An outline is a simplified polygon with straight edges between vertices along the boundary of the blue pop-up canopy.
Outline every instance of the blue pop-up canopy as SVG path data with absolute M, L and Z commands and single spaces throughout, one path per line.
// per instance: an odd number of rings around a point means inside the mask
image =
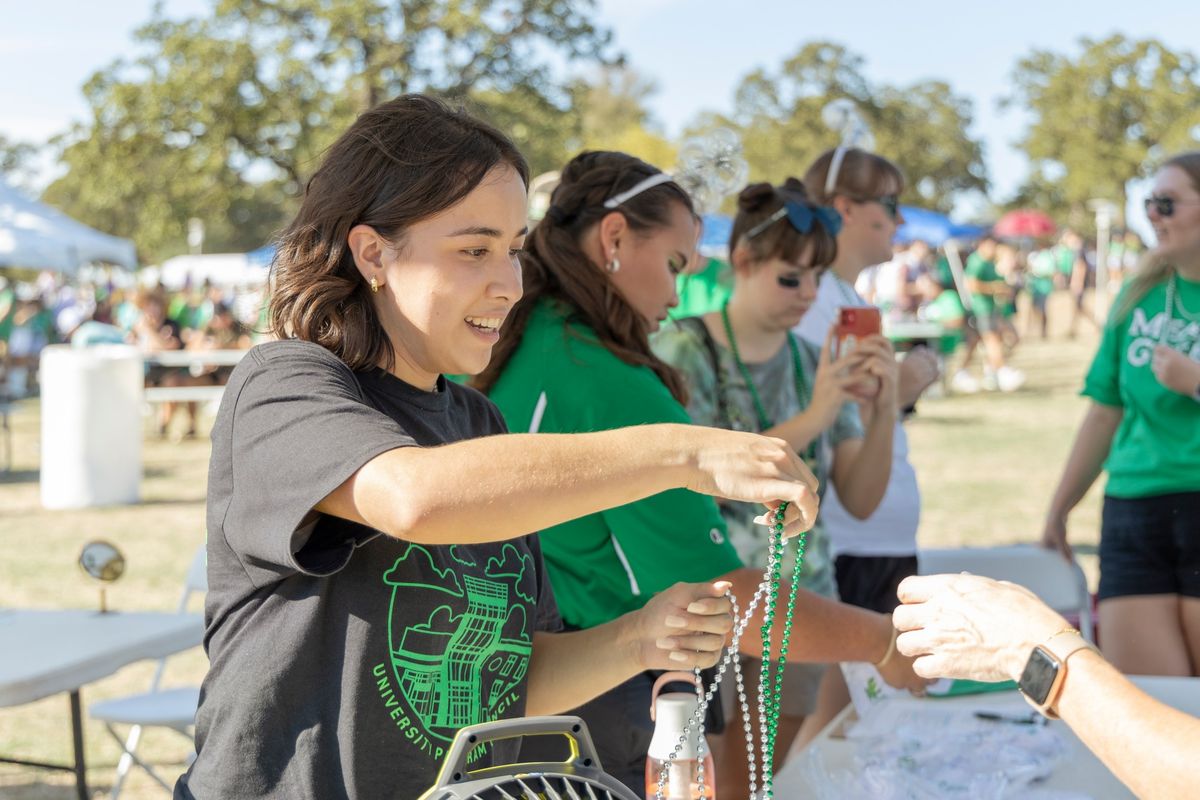
M 905 243 L 923 241 L 935 248 L 941 246 L 947 239 L 972 239 L 983 235 L 987 230 L 987 226 L 959 224 L 954 222 L 947 216 L 938 212 L 910 206 L 902 206 L 900 210 L 906 222 L 899 227 L 895 236 L 895 241 Z

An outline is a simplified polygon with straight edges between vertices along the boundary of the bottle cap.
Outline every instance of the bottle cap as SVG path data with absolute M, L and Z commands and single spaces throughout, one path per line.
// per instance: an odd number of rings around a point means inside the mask
M 698 705 L 698 699 L 694 693 L 673 692 L 660 694 L 655 701 L 655 717 L 656 723 L 653 735 L 648 751 L 649 756 L 663 760 L 667 759 L 675 749 Z M 675 758 L 682 759 L 697 759 L 699 737 L 698 731 L 694 729 Z

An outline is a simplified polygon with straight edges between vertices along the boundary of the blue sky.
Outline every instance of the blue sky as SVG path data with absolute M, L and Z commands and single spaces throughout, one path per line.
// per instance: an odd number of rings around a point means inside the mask
M 928 78 L 941 78 L 975 102 L 974 134 L 984 139 L 994 198 L 1005 199 L 1026 173 L 1024 158 L 1011 147 L 1027 122 L 1018 110 L 999 111 L 995 101 L 1009 91 L 1011 70 L 1019 57 L 1035 48 L 1075 53 L 1080 35 L 1099 38 L 1117 31 L 1136 38 L 1156 37 L 1172 48 L 1200 51 L 1200 4 L 1193 0 L 1161 0 L 1146 6 L 1122 0 L 1090 0 L 1086 4 L 1056 0 L 1010 0 L 1002 4 L 939 0 L 832 2 L 814 3 L 809 0 L 599 0 L 599 19 L 614 30 L 617 46 L 627 54 L 631 67 L 655 82 L 660 90 L 652 101 L 654 113 L 669 134 L 677 134 L 700 110 L 728 110 L 737 81 L 755 67 L 773 70 L 806 41 L 823 38 L 840 42 L 866 59 L 865 72 L 870 81 L 904 85 Z M 39 143 L 85 115 L 81 86 L 91 73 L 114 58 L 134 52 L 130 32 L 150 16 L 151 0 L 39 0 L 35 14 L 13 10 L 25 5 L 17 0 L 0 0 L 0 133 Z M 165 0 L 169 15 L 178 16 L 206 11 L 210 0 Z

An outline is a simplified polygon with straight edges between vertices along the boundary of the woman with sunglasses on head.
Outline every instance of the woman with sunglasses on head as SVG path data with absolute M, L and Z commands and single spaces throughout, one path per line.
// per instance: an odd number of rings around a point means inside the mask
M 691 198 L 670 176 L 631 156 L 616 152 L 585 152 L 566 164 L 546 215 L 531 232 L 522 259 L 526 291 L 503 330 L 491 362 L 476 382 L 501 409 L 511 429 L 547 432 L 597 431 L 631 425 L 689 422 L 685 378 L 651 351 L 648 338 L 678 302 L 675 277 L 691 262 L 698 237 Z M 673 490 L 542 530 L 541 541 L 560 610 L 568 628 L 588 628 L 641 605 L 664 587 L 678 580 L 729 579 L 744 610 L 762 577 L 762 570 L 743 568 L 714 501 Z M 804 591 L 798 601 L 789 658 L 808 661 L 859 660 L 879 662 L 889 655 L 892 630 L 887 615 L 866 613 Z M 654 673 L 640 675 L 574 712 L 588 721 L 606 770 L 640 793 L 644 791 L 643 770 L 652 728 L 648 713 Z M 918 686 L 906 661 L 892 656 L 884 674 L 893 685 Z M 762 654 L 756 636 L 742 638 L 743 652 Z M 762 607 L 748 630 L 756 631 L 762 620 Z M 772 438 L 798 457 L 797 450 L 781 438 Z
M 1042 543 L 1070 557 L 1066 519 L 1102 472 L 1107 471 L 1100 540 L 1099 638 L 1106 657 L 1125 673 L 1200 676 L 1200 152 L 1188 152 L 1169 159 L 1158 170 L 1146 209 L 1158 241 L 1115 303 L 1081 393 L 1091 400 L 1047 515 Z
M 463 725 L 523 715 L 563 712 L 648 669 L 712 666 L 733 624 L 722 583 L 661 581 L 656 596 L 616 610 L 603 625 L 563 634 L 534 531 L 667 491 L 689 489 L 770 503 L 788 500 L 786 535 L 798 533 L 817 513 L 813 477 L 789 447 L 765 437 L 675 423 L 571 435 L 508 435 L 497 409 L 478 392 L 446 381 L 444 373 L 476 374 L 488 363 L 501 325 L 523 293 L 518 255 L 526 237 L 527 162 L 496 129 L 429 98 L 409 94 L 366 112 L 332 145 L 307 187 L 299 212 L 279 240 L 271 296 L 273 329 L 282 339 L 252 348 L 230 377 L 214 429 L 208 488 L 208 583 L 205 643 L 210 662 L 197 715 L 196 760 L 174 789 L 176 798 L 415 798 L 433 783 L 450 741 Z M 514 761 L 514 742 L 479 750 L 474 767 Z
M 835 210 L 813 205 L 801 183 L 793 178 L 776 188 L 767 183 L 752 184 L 741 192 L 729 244 L 734 277 L 733 293 L 720 311 L 682 320 L 655 335 L 654 351 L 686 377 L 689 391 L 688 413 L 696 424 L 759 432 L 783 439 L 803 457 L 824 489 L 835 484 L 851 512 L 864 519 L 874 511 L 886 488 L 892 456 L 892 428 L 896 415 L 896 362 L 890 344 L 880 335 L 863 340 L 850 352 L 834 356 L 832 329 L 819 347 L 801 340 L 792 332 L 815 299 L 820 276 L 835 258 L 840 220 Z M 813 712 L 824 665 L 805 664 L 786 670 L 779 753 L 783 755 L 805 716 Z M 744 503 L 721 502 L 721 510 L 733 542 L 746 565 L 762 569 L 766 564 L 766 532 L 753 522 L 759 510 Z M 829 544 L 819 519 L 806 538 L 801 573 L 793 578 L 806 590 L 831 598 L 837 597 Z M 877 412 L 864 432 L 853 393 L 861 384 L 873 382 L 879 387 L 870 401 Z

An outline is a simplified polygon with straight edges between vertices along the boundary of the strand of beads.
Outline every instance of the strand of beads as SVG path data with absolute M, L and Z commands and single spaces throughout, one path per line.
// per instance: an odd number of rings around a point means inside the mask
M 783 520 L 788 503 L 783 502 L 775 509 L 774 520 L 769 532 L 767 579 L 769 584 L 764 609 L 764 620 L 760 628 L 762 651 L 758 700 L 762 787 L 761 800 L 770 800 L 772 796 L 773 764 L 772 757 L 777 726 L 772 724 L 775 701 L 767 696 L 772 693 L 771 658 L 772 634 L 776 611 L 783 553 Z
M 682 750 L 693 730 L 699 730 L 702 738 L 707 709 L 731 661 L 733 666 L 746 739 L 749 774 L 749 799 L 754 800 L 773 800 L 773 761 L 782 690 L 782 673 L 785 666 L 794 612 L 797 584 L 795 580 L 802 568 L 807 534 L 799 536 L 792 583 L 788 594 L 781 644 L 780 661 L 772 683 L 770 671 L 770 646 L 783 559 L 786 547 L 783 538 L 783 523 L 788 502 L 781 502 L 775 511 L 769 539 L 768 562 L 763 577 L 743 616 L 739 616 L 738 604 L 730 591 L 725 594 L 732 602 L 735 625 L 730 646 L 719 663 L 715 679 L 701 698 L 683 733 L 665 762 L 659 777 L 655 800 L 663 800 L 670 766 Z M 761 740 L 759 750 L 762 760 L 762 795 L 758 794 L 755 746 L 739 653 L 739 643 L 760 601 L 764 603 L 764 623 L 760 630 L 764 644 L 758 701 Z M 703 768 L 703 745 L 697 752 L 700 759 L 698 775 L 699 798 L 707 798 Z M 701 694 L 702 680 L 696 668 L 697 694 Z
M 704 689 L 703 678 L 699 667 L 694 667 L 695 682 L 698 705 L 704 703 L 705 713 L 699 716 L 697 739 L 697 795 L 702 800 L 707 798 L 705 787 L 705 724 L 707 713 L 707 705 L 704 701 Z
M 663 800 L 670 766 L 683 749 L 693 729 L 700 725 L 706 714 L 708 706 L 723 678 L 728 666 L 732 661 L 736 682 L 739 687 L 739 700 L 748 742 L 748 752 L 752 769 L 754 765 L 753 742 L 749 722 L 749 708 L 744 689 L 744 680 L 739 656 L 741 639 L 761 599 L 765 594 L 767 584 L 765 579 L 759 586 L 744 615 L 740 617 L 737 602 L 732 592 L 727 591 L 725 595 L 732 603 L 735 625 L 730 645 L 717 667 L 717 675 L 686 725 L 685 730 L 666 760 L 660 774 L 655 800 Z
M 781 707 L 782 687 L 783 678 L 790 641 L 798 584 L 797 578 L 802 568 L 808 533 L 802 533 L 798 538 L 793 572 L 788 595 L 780 647 L 780 658 L 775 674 L 774 690 L 771 695 L 768 726 L 770 739 L 764 749 L 764 769 L 770 768 L 772 772 L 764 774 L 763 783 L 763 800 L 770 800 L 773 796 L 773 770 L 776 738 Z M 782 560 L 783 545 L 780 544 L 780 560 Z
M 737 602 L 730 591 L 726 591 L 725 595 L 733 604 L 733 617 L 736 622 L 733 627 L 733 637 L 730 645 L 716 668 L 716 676 L 696 707 L 672 751 L 665 761 L 659 774 L 659 786 L 654 795 L 655 800 L 663 800 L 666 793 L 667 775 L 671 765 L 688 742 L 692 731 L 702 727 L 704 715 L 708 713 L 708 704 L 712 702 L 716 689 L 725 677 L 725 671 L 732 660 L 733 674 L 737 676 L 738 683 L 742 682 L 742 664 L 737 656 L 739 649 L 739 643 L 754 611 L 757 594 L 751 602 L 744 619 L 737 619 Z M 743 718 L 748 718 L 748 707 L 743 696 L 742 703 Z

